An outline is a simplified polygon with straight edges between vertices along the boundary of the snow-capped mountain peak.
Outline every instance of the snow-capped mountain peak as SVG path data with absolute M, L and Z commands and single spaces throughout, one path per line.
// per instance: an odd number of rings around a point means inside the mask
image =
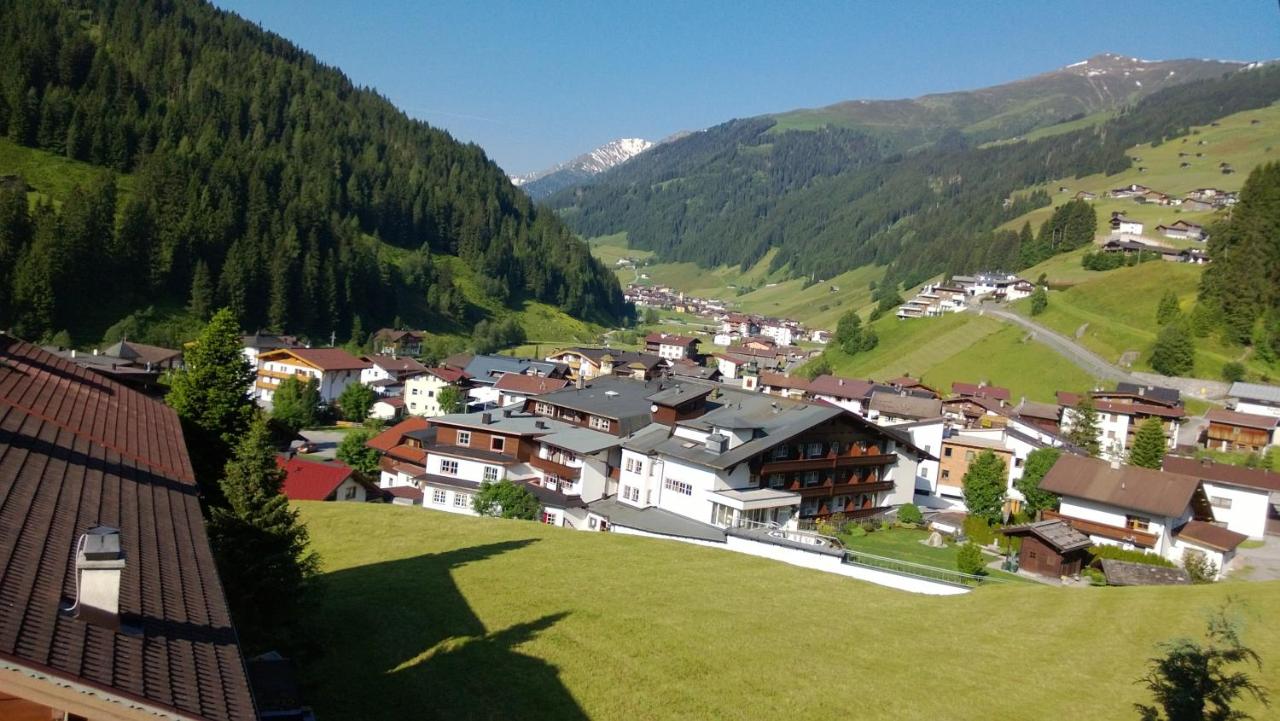
M 568 161 L 542 171 L 510 177 L 516 186 L 528 186 L 538 181 L 558 174 L 573 177 L 566 185 L 583 178 L 592 176 L 610 169 L 653 147 L 656 143 L 642 138 L 624 138 L 615 140 Z M 535 193 L 527 188 L 536 198 L 548 192 Z M 560 185 L 560 183 L 544 183 L 543 185 Z

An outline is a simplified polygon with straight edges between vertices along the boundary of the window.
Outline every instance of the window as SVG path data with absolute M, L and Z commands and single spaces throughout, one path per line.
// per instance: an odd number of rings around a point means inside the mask
M 505 437 L 499 436 L 495 436 L 491 438 L 491 450 L 495 452 L 503 452 L 505 449 Z
M 813 443 L 809 443 L 807 449 L 807 456 L 810 458 L 815 458 L 823 455 L 823 444 L 819 442 L 815 442 Z
M 1209 500 L 1212 506 L 1216 508 L 1229 509 L 1232 507 L 1232 500 L 1231 498 L 1216 496 L 1210 496 Z
M 535 412 L 540 415 L 545 415 L 549 416 L 554 414 L 554 409 L 552 405 L 544 402 L 537 402 L 535 406 Z
M 625 463 L 625 470 L 628 472 L 635 472 L 635 459 L 628 457 Z
M 435 396 L 435 390 L 434 389 L 430 390 L 429 390 L 427 394 L 429 398 L 434 398 Z
M 690 484 L 672 479 L 668 478 L 664 480 L 664 488 L 685 495 L 692 496 L 692 487 Z
M 432 503 L 438 505 L 445 505 L 447 497 L 446 491 L 439 489 L 433 489 L 432 494 Z
M 416 387 L 415 387 L 411 389 L 411 395 L 418 395 L 420 390 Z
M 637 503 L 639 502 L 640 492 L 638 487 L 630 486 L 623 486 L 623 496 L 626 500 Z
M 712 503 L 711 524 L 720 527 L 729 527 L 734 525 L 734 509 L 718 503 Z
M 806 487 L 811 486 L 816 486 L 820 481 L 819 475 L 817 471 L 806 471 L 803 476 L 803 483 Z
M 768 478 L 769 486 L 772 488 L 781 488 L 785 486 L 786 480 L 783 474 L 776 473 L 774 474 L 770 474 Z
M 541 522 L 548 525 L 559 525 L 559 519 L 558 514 L 550 511 L 544 511 L 541 516 Z
M 485 466 L 483 473 L 483 480 L 489 482 L 496 482 L 499 477 L 499 468 L 495 466 Z
M 771 450 L 771 456 L 772 460 L 783 460 L 787 458 L 788 454 L 788 447 L 785 445 L 780 445 Z
M 470 446 L 471 435 L 470 431 L 457 431 L 457 445 L 464 446 Z
M 1150 519 L 1141 516 L 1127 515 L 1126 518 L 1126 525 L 1129 529 L 1141 531 L 1148 531 L 1150 523 Z
M 447 459 L 443 459 L 440 464 L 440 473 L 448 475 L 457 475 L 458 471 L 458 462 L 455 460 Z
M 608 431 L 611 426 L 610 419 L 604 417 L 592 415 L 590 417 L 589 424 L 591 428 L 599 430 Z
M 951 457 L 952 455 L 952 450 L 954 450 L 950 447 L 944 447 L 944 454 L 943 452 L 944 457 Z
M 950 475 L 950 471 L 946 469 L 945 469 L 941 471 L 941 479 L 945 480 L 949 479 Z
M 471 507 L 471 495 L 469 494 L 459 492 L 455 492 L 453 506 L 460 508 L 467 508 Z
M 344 493 L 344 500 L 350 500 L 355 499 L 357 494 L 357 487 L 353 485 L 347 487 Z
M 1017 469 L 1023 467 L 1024 461 L 1026 459 L 1020 458 L 1015 458 L 1014 465 Z

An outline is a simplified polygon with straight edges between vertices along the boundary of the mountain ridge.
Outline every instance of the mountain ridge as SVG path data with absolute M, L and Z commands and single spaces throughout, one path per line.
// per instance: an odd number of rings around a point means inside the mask
M 534 200 L 544 198 L 566 187 L 579 183 L 628 161 L 659 144 L 642 138 L 619 138 L 546 169 L 522 175 L 510 176 L 512 183 L 521 188 Z

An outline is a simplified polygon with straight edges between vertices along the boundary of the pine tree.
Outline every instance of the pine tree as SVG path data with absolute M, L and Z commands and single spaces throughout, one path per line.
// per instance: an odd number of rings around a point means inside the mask
M 1037 286 L 1031 296 L 1030 305 L 1031 316 L 1039 315 L 1047 309 L 1049 301 L 1047 292 L 1043 286 Z
M 317 379 L 309 377 L 304 381 L 296 377 L 290 377 L 283 380 L 272 394 L 272 419 L 294 432 L 317 425 L 320 402 Z
M 255 408 L 248 394 L 256 375 L 243 355 L 238 324 L 227 308 L 216 313 L 184 356 L 184 367 L 172 376 L 166 402 L 176 411 L 182 422 L 197 475 L 207 493 L 216 499 L 218 494 L 216 480 L 229 451 L 244 434 L 255 414 Z
M 193 276 L 188 311 L 194 316 L 203 321 L 207 320 L 213 309 L 215 291 L 208 265 L 202 260 L 197 263 Z
M 259 415 L 252 423 L 227 464 L 221 487 L 228 506 L 213 508 L 209 525 L 210 538 L 237 628 L 251 648 L 264 650 L 277 644 L 290 642 L 297 615 L 296 606 L 309 596 L 307 589 L 316 576 L 319 568 L 319 557 L 308 549 L 309 535 L 281 492 L 285 472 L 278 465 L 269 429 L 264 418 Z
M 962 482 L 963 494 L 968 513 L 991 522 L 997 522 L 1001 517 L 1007 482 L 1007 469 L 1005 463 L 990 450 L 982 450 L 970 464 Z
M 1189 374 L 1193 370 L 1195 356 L 1194 345 L 1186 324 L 1182 321 L 1169 323 L 1161 329 L 1151 352 L 1150 363 L 1153 369 L 1166 376 L 1180 376 Z
M 1163 425 L 1159 418 L 1149 417 L 1140 424 L 1135 436 L 1130 452 L 1129 462 L 1133 465 L 1153 469 L 1161 469 L 1167 445 Z
M 1162 296 L 1157 307 L 1156 318 L 1157 323 L 1162 326 L 1167 324 L 1179 318 L 1180 314 L 1180 303 L 1177 295 L 1172 289 L 1168 289 Z
M 846 354 L 853 355 L 862 350 L 862 339 L 863 331 L 861 325 L 861 319 L 856 310 L 851 310 L 839 319 L 835 334 L 835 341 Z
M 1082 449 L 1089 455 L 1095 457 L 1099 455 L 1100 449 L 1100 429 L 1097 413 L 1091 395 L 1087 392 L 1082 394 L 1071 413 L 1072 421 L 1066 435 L 1067 441 L 1078 448 Z

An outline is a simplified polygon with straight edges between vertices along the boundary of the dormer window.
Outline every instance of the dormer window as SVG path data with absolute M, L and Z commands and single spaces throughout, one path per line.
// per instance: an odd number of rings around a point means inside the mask
M 470 446 L 471 435 L 470 431 L 458 431 L 457 436 L 457 445 L 462 446 Z

